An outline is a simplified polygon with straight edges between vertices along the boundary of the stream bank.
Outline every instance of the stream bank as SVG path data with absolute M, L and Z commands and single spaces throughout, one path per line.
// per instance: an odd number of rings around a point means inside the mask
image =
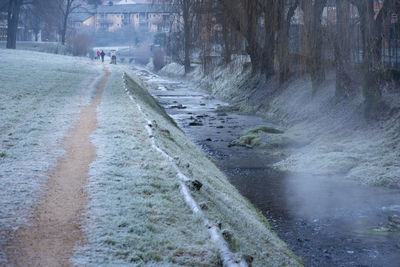
M 146 70 L 137 68 L 132 71 L 143 80 L 152 94 L 186 134 L 191 139 L 216 162 L 219 168 L 226 173 L 232 184 L 260 210 L 268 220 L 273 228 L 295 253 L 303 258 L 307 266 L 397 266 L 400 262 L 400 235 L 398 230 L 390 226 L 388 218 L 400 215 L 400 190 L 362 186 L 357 182 L 346 180 L 342 177 L 334 175 L 297 174 L 276 171 L 268 166 L 278 161 L 272 153 L 266 154 L 256 148 L 252 149 L 242 146 L 231 146 L 232 142 L 245 130 L 262 125 L 277 127 L 261 117 L 237 114 L 228 110 L 221 112 L 219 107 L 228 105 L 188 83 L 160 77 Z

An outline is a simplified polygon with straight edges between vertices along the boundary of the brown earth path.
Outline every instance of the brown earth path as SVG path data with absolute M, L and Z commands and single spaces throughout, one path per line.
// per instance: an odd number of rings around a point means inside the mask
M 15 266 L 71 266 L 69 260 L 73 254 L 74 247 L 85 239 L 81 226 L 82 220 L 82 212 L 86 205 L 87 199 L 84 188 L 87 182 L 89 170 L 89 165 L 96 159 L 96 149 L 90 141 L 90 135 L 97 127 L 97 117 L 96 108 L 101 102 L 101 97 L 110 74 L 105 67 L 106 75 L 98 87 L 96 95 L 92 103 L 81 110 L 78 123 L 70 131 L 64 143 L 66 150 L 66 156 L 58 161 L 56 168 L 49 173 L 49 179 L 46 185 L 46 192 L 40 199 L 32 219 L 33 226 L 18 230 L 6 251 L 10 265 Z

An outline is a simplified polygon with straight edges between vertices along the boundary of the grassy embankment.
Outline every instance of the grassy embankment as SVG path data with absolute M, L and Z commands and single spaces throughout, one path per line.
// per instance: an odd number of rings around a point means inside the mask
M 255 113 L 266 118 L 270 122 L 275 123 L 283 133 L 272 133 L 255 128 L 244 131 L 234 144 L 242 145 L 264 149 L 264 153 L 277 157 L 278 162 L 273 167 L 286 171 L 352 179 L 364 184 L 400 188 L 400 161 L 398 155 L 400 144 L 400 116 L 399 85 L 394 82 L 390 83 L 382 89 L 382 107 L 384 107 L 379 120 L 366 122 L 363 116 L 363 99 L 361 88 L 354 88 L 354 95 L 338 103 L 335 98 L 335 76 L 328 72 L 327 79 L 313 96 L 311 82 L 307 76 L 295 77 L 279 88 L 275 81 L 265 81 L 265 77 L 250 77 L 250 70 L 245 68 L 246 64 L 239 57 L 226 67 L 220 67 L 208 76 L 204 77 L 199 68 L 189 76 L 192 81 L 196 81 L 213 94 L 231 103 L 233 110 L 248 113 Z M 176 67 L 172 65 L 170 72 L 176 72 Z
M 98 159 L 91 165 L 91 179 L 88 187 L 91 200 L 88 207 L 86 229 L 89 239 L 88 245 L 81 248 L 74 259 L 76 263 L 93 265 L 104 264 L 138 264 L 170 266 L 211 266 L 220 264 L 218 253 L 214 244 L 210 241 L 209 234 L 200 217 L 193 214 L 180 193 L 177 173 L 170 162 L 152 147 L 151 141 L 145 128 L 148 119 L 152 121 L 154 134 L 160 148 L 173 158 L 183 173 L 192 179 L 200 181 L 204 186 L 198 191 L 192 191 L 193 196 L 198 203 L 204 203 L 203 213 L 211 221 L 219 223 L 231 249 L 239 259 L 244 256 L 253 259 L 253 266 L 299 266 L 299 261 L 282 241 L 273 233 L 264 217 L 246 200 L 237 191 L 216 167 L 175 125 L 172 121 L 138 82 L 128 76 L 127 85 L 136 102 L 130 100 L 125 92 L 122 77 L 124 68 L 115 66 L 98 110 L 99 128 L 92 137 L 98 149 Z M 136 103 L 141 106 L 145 116 L 138 110 Z

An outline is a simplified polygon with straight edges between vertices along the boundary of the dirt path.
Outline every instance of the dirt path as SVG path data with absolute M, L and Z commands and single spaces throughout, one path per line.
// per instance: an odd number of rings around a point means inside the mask
M 95 97 L 91 104 L 81 110 L 78 123 L 70 131 L 64 143 L 67 152 L 66 156 L 58 161 L 56 169 L 50 172 L 50 177 L 47 184 L 47 191 L 41 198 L 38 206 L 34 214 L 32 227 L 22 228 L 18 230 L 7 251 L 9 263 L 15 266 L 70 266 L 69 260 L 73 254 L 73 250 L 77 242 L 84 242 L 84 235 L 81 228 L 81 221 L 82 211 L 87 201 L 84 187 L 87 181 L 90 163 L 94 161 L 96 156 L 96 150 L 89 139 L 90 135 L 97 127 L 97 119 L 96 108 L 100 104 L 102 94 L 110 73 L 105 69 L 107 73 L 104 79 L 99 86 Z

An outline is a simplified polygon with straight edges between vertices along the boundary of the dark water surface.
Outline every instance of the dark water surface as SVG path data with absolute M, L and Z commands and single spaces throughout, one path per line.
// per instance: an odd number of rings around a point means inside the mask
M 226 104 L 211 97 L 206 93 L 187 83 L 162 78 L 142 69 L 133 69 L 151 87 L 150 91 L 171 116 L 185 132 L 187 136 L 212 157 L 220 169 L 224 171 L 232 183 L 246 197 L 265 215 L 273 228 L 295 253 L 303 259 L 307 266 L 400 266 L 400 231 L 389 231 L 388 216 L 400 215 L 400 190 L 362 186 L 354 181 L 346 181 L 338 177 L 319 177 L 308 175 L 287 174 L 276 171 L 267 166 L 277 160 L 265 155 L 255 149 L 235 146 L 228 146 L 243 130 L 260 125 L 273 126 L 258 116 L 241 115 L 233 113 L 215 113 L 217 106 Z

